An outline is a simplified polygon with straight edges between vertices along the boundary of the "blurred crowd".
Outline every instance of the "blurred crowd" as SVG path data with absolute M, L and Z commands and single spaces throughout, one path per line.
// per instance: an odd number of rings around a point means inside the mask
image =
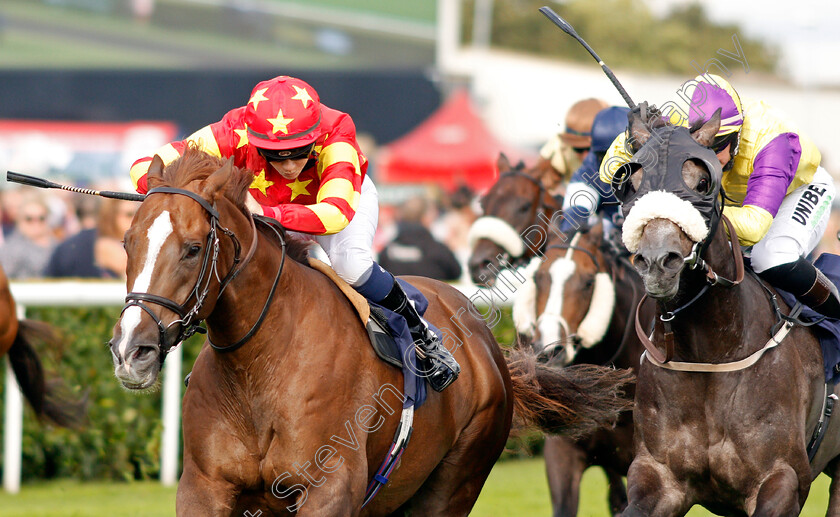
M 121 242 L 138 206 L 136 202 L 115 200 L 54 190 L 19 187 L 0 191 L 0 264 L 11 279 L 79 278 L 121 279 L 125 277 L 126 255 Z M 398 275 L 419 275 L 446 281 L 457 281 L 464 278 L 464 265 L 469 255 L 467 236 L 470 226 L 478 215 L 474 192 L 463 185 L 452 193 L 429 190 L 392 204 L 382 203 L 374 251 L 381 264 Z M 96 188 L 113 189 L 111 185 Z
M 130 225 L 137 207 L 136 202 L 115 200 L 56 191 L 48 191 L 27 187 L 4 189 L 0 194 L 0 221 L 2 228 L 0 235 L 0 264 L 11 279 L 56 278 L 125 278 L 126 255 L 122 245 L 123 235 Z

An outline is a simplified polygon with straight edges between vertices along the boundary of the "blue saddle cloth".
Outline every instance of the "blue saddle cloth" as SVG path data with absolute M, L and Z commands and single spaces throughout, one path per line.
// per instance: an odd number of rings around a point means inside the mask
M 840 320 L 826 318 L 811 327 L 818 338 L 822 349 L 826 383 L 835 384 L 840 380 Z M 828 253 L 822 253 L 814 263 L 815 267 L 822 271 L 830 281 L 840 288 L 840 256 Z M 804 305 L 799 318 L 805 322 L 813 322 L 824 316 Z M 791 308 L 798 301 L 791 293 L 777 289 L 780 295 Z
M 404 385 L 403 394 L 405 398 L 403 407 L 407 408 L 413 405 L 417 409 L 426 401 L 426 384 L 415 353 L 414 343 L 409 330 L 408 325 L 402 316 L 373 302 L 368 301 L 372 309 L 384 315 L 387 322 L 387 328 L 398 349 L 402 364 L 402 369 L 404 376 Z M 423 316 L 428 306 L 428 301 L 420 291 L 404 280 L 398 279 L 405 292 L 419 314 Z M 440 330 L 429 324 L 430 328 L 435 332 L 439 339 L 443 339 Z

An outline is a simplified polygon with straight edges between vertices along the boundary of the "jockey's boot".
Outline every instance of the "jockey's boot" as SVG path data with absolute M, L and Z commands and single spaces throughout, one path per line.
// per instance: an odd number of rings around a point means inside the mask
M 773 267 L 759 274 L 763 278 L 774 286 L 794 294 L 798 301 L 829 318 L 840 319 L 840 295 L 836 287 L 824 274 L 805 258 L 800 257 L 797 261 Z
M 435 333 L 431 331 L 410 302 L 406 294 L 395 278 L 392 289 L 386 297 L 379 302 L 382 306 L 399 314 L 404 317 L 408 325 L 411 336 L 419 350 L 418 356 L 422 358 L 422 370 L 432 388 L 438 392 L 442 391 L 458 378 L 460 371 L 460 366 L 446 347 L 440 342 Z

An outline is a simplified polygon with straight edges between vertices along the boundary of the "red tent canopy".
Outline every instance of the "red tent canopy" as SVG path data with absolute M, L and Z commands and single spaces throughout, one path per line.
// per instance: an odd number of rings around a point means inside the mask
M 465 184 L 478 191 L 484 190 L 495 182 L 498 172 L 495 164 L 500 152 L 504 152 L 513 159 L 510 148 L 500 143 L 486 127 L 471 104 L 468 93 L 464 90 L 458 90 L 433 114 L 407 135 L 383 147 L 376 162 L 376 178 L 378 183 L 434 183 L 452 192 L 459 184 Z

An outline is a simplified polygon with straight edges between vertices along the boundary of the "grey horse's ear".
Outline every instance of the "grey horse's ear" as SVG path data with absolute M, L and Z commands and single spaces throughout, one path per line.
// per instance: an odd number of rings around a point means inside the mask
M 643 118 L 640 112 L 636 110 L 633 110 L 628 113 L 628 126 L 629 132 L 628 139 L 628 143 L 633 154 L 635 154 L 649 139 L 651 135 L 650 127 Z
M 721 122 L 721 108 L 718 108 L 709 120 L 691 131 L 692 138 L 698 143 L 706 147 L 711 147 L 715 137 L 720 128 Z

